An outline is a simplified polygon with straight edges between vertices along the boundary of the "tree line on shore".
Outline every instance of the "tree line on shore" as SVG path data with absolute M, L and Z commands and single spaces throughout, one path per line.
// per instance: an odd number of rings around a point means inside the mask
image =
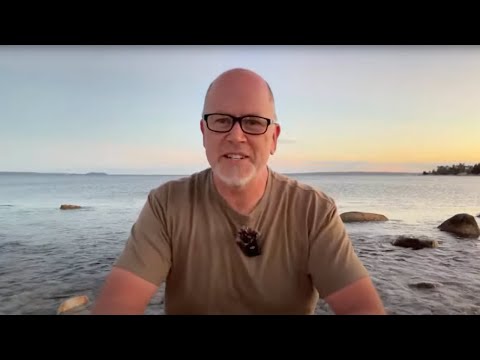
M 480 175 L 480 163 L 472 165 L 465 165 L 464 163 L 460 163 L 449 166 L 437 166 L 437 169 L 428 172 L 423 170 L 423 175 Z

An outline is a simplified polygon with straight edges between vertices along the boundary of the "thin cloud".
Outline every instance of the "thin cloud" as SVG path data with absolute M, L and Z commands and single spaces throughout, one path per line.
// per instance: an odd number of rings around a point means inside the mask
M 278 140 L 279 143 L 285 144 L 289 144 L 296 143 L 297 141 L 297 140 L 293 138 L 285 137 L 280 136 Z

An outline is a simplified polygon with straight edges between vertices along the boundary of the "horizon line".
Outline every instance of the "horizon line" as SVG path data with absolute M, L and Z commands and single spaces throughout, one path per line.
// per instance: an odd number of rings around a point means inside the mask
M 100 171 L 80 173 L 74 172 L 50 172 L 28 171 L 0 171 L 0 175 L 15 175 L 13 174 L 22 175 L 70 175 L 93 176 L 189 176 L 199 171 L 195 171 L 188 173 L 171 174 L 169 173 L 156 173 L 152 174 L 142 173 L 116 173 L 98 172 Z M 285 175 L 303 175 L 326 174 L 422 174 L 422 171 L 382 171 L 359 171 L 350 170 L 346 171 L 316 171 L 294 172 L 289 172 L 275 171 Z

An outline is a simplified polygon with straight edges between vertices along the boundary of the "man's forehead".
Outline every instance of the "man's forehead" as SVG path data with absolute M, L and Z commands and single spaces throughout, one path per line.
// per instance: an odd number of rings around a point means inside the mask
M 216 96 L 229 93 L 255 92 L 259 94 L 265 93 L 269 96 L 271 101 L 273 101 L 273 95 L 270 87 L 268 83 L 264 81 L 260 81 L 251 79 L 225 79 L 212 82 L 209 87 L 206 94 L 206 99 L 212 95 Z
M 249 84 L 233 83 L 216 83 L 211 88 L 205 99 L 205 107 L 209 108 L 212 107 L 216 108 L 220 106 L 228 108 L 251 106 L 253 111 L 263 111 L 264 107 L 269 107 L 273 105 L 266 84 L 261 84 L 264 86 L 257 84 L 253 86 L 249 86 Z
M 273 103 L 269 101 L 268 96 L 262 96 L 257 93 L 253 92 L 238 93 L 226 91 L 219 92 L 218 94 L 212 93 L 207 100 L 204 107 L 204 113 L 222 113 L 235 116 L 254 115 L 271 117 L 274 110 L 275 112 Z

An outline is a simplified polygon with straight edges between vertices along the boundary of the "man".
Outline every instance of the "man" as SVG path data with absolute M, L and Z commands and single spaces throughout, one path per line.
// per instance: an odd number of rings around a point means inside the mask
M 165 314 L 313 314 L 319 297 L 325 300 L 335 314 L 384 314 L 384 308 L 365 268 L 357 257 L 332 199 L 319 191 L 272 171 L 266 164 L 276 149 L 281 126 L 276 122 L 274 99 L 269 86 L 259 75 L 244 69 L 233 69 L 223 73 L 212 83 L 206 94 L 200 129 L 203 135 L 203 143 L 210 168 L 190 176 L 163 184 L 149 193 L 146 203 L 132 229 L 124 250 L 110 273 L 93 309 L 92 314 L 142 314 L 160 285 L 165 281 Z

